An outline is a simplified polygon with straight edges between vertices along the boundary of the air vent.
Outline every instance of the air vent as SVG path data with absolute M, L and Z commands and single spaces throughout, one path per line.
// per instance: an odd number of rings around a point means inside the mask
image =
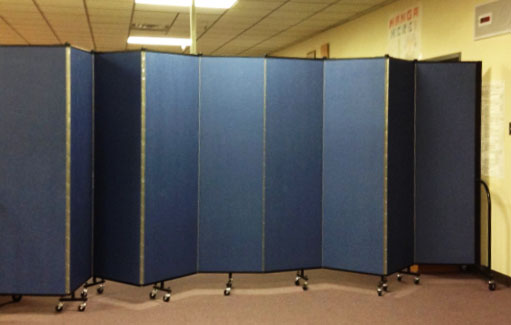
M 170 25 L 166 25 L 148 24 L 143 24 L 133 23 L 131 26 L 133 30 L 152 31 L 162 32 L 167 31 L 170 27 Z
M 480 5 L 475 7 L 475 32 L 474 37 L 476 40 L 495 36 L 511 32 L 511 0 L 499 0 Z

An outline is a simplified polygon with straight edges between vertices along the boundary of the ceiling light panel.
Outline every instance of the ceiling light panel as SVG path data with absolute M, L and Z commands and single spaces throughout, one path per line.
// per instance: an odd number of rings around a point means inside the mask
M 176 46 L 185 47 L 191 45 L 191 39 L 183 38 L 158 37 L 148 37 L 130 36 L 128 39 L 128 44 L 154 45 L 161 46 Z
M 135 4 L 148 5 L 164 6 L 179 7 L 190 7 L 193 1 L 189 0 L 135 0 Z M 238 0 L 195 0 L 195 6 L 199 8 L 222 9 L 227 9 L 232 7 Z

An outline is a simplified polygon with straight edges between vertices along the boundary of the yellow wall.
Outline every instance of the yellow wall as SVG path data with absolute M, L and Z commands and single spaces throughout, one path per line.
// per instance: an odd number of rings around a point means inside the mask
M 489 1 L 471 0 L 425 0 L 421 1 L 399 0 L 355 20 L 317 35 L 310 39 L 272 54 L 276 56 L 305 57 L 308 52 L 315 50 L 319 53 L 321 44 L 330 43 L 330 57 L 335 58 L 382 56 L 388 52 L 388 20 L 394 14 L 420 3 L 422 7 L 421 45 L 418 59 L 425 59 L 460 52 L 462 53 L 462 60 L 479 60 L 483 62 L 483 82 L 494 81 L 504 81 L 506 85 L 505 102 L 505 120 L 501 122 L 506 125 L 511 119 L 511 33 L 477 41 L 473 41 L 474 27 L 474 6 Z M 492 268 L 511 277 L 511 163 L 511 137 L 504 132 L 501 137 L 505 148 L 504 161 L 505 171 L 503 177 L 487 179 L 492 193 L 493 213 Z M 482 242 L 483 259 L 486 259 L 484 236 Z M 481 207 L 485 208 L 484 199 Z

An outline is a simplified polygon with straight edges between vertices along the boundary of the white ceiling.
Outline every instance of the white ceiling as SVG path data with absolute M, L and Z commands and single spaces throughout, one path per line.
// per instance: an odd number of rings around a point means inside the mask
M 189 16 L 186 8 L 135 5 L 134 0 L 0 0 L 0 44 L 25 44 L 36 45 L 69 43 L 81 48 L 99 51 L 114 51 L 140 48 L 140 46 L 126 44 L 127 36 L 156 36 L 189 37 Z M 260 56 L 290 45 L 331 27 L 346 22 L 394 1 L 393 0 L 239 0 L 235 7 L 225 10 L 199 9 L 197 18 L 198 51 L 207 55 L 235 55 Z M 143 48 L 175 52 L 181 52 L 181 48 L 144 46 Z

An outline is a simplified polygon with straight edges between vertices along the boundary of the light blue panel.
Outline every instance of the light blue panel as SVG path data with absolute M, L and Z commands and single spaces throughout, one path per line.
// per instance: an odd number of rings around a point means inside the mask
M 197 243 L 198 149 L 198 57 L 156 53 L 146 53 L 146 60 L 146 190 L 145 243 L 145 283 L 151 283 L 196 272 L 197 268 Z
M 385 59 L 359 59 L 351 60 L 325 61 L 325 93 L 323 171 L 324 190 L 323 195 L 323 267 L 375 274 L 383 274 L 383 201 L 385 102 Z
M 65 294 L 65 255 L 66 217 L 65 213 L 66 195 L 66 104 L 65 68 L 66 64 L 64 47 L 0 47 L 0 195 L 0 293 L 15 294 Z
M 199 175 L 200 185 L 199 208 L 199 271 L 218 271 L 253 272 L 262 271 L 262 206 L 263 108 L 263 82 L 264 66 L 263 59 L 243 58 L 201 58 L 200 78 L 200 156 Z
M 309 60 L 267 59 L 266 163 L 265 264 L 265 271 L 321 267 L 321 256 L 322 212 L 321 208 L 322 192 L 321 174 L 322 170 L 323 81 L 323 61 Z
M 71 268 L 71 289 L 75 289 L 90 278 L 92 262 L 92 219 L 92 100 L 93 94 L 92 89 L 93 85 L 92 74 L 92 54 L 75 49 L 71 49 L 71 148 Z

